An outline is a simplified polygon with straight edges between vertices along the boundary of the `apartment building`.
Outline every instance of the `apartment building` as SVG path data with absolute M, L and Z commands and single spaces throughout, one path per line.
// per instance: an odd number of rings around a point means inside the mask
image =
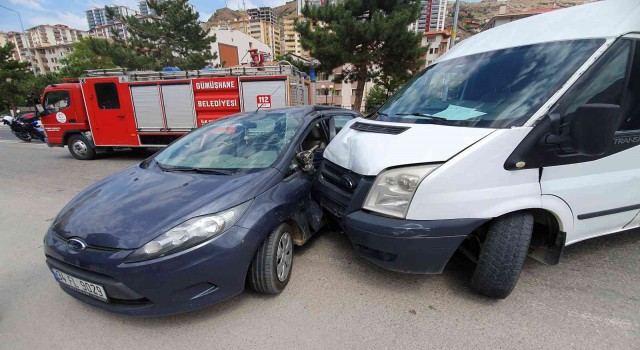
M 444 30 L 440 31 L 435 31 L 425 32 L 422 39 L 421 45 L 427 49 L 427 51 L 424 57 L 422 57 L 423 63 L 421 68 L 431 65 L 435 60 L 441 56 L 448 50 L 450 41 L 451 33 L 449 30 Z
M 92 30 L 99 26 L 110 25 L 114 24 L 114 19 L 108 18 L 107 13 L 107 8 L 115 10 L 117 15 L 124 16 L 133 16 L 138 14 L 138 12 L 128 7 L 119 5 L 107 5 L 103 7 L 94 7 L 90 10 L 86 10 L 85 13 L 87 20 L 88 25 L 90 30 Z
M 36 73 L 58 72 L 62 67 L 60 60 L 72 51 L 72 44 L 89 35 L 88 32 L 79 30 L 63 25 L 40 25 L 26 30 L 24 33 L 13 32 L 3 33 L 0 36 L 4 42 L 12 42 L 16 48 L 14 51 L 14 58 L 21 61 L 31 61 L 36 69 Z
M 212 28 L 219 29 L 224 29 L 235 30 L 244 33 L 257 40 L 268 45 L 270 48 L 272 53 L 277 56 L 283 54 L 282 46 L 282 42 L 284 30 L 282 25 L 276 23 L 275 24 L 265 19 L 245 17 L 247 18 L 238 19 L 228 22 L 214 23 Z
M 412 29 L 418 33 L 432 31 L 441 31 L 445 29 L 446 11 L 447 0 L 421 0 L 421 13 L 419 19 L 412 25 Z
M 303 50 L 300 41 L 300 37 L 299 33 L 295 29 L 295 24 L 296 20 L 301 21 L 304 17 L 301 16 L 294 13 L 282 18 L 283 24 L 283 39 L 282 48 L 285 53 L 292 53 L 304 57 L 308 57 L 309 55 L 308 51 Z

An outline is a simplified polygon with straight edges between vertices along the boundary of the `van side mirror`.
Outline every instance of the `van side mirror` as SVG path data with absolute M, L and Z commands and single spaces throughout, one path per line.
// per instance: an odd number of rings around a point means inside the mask
M 620 120 L 620 106 L 609 104 L 586 104 L 577 109 L 571 122 L 569 135 L 564 136 L 554 135 L 547 135 L 545 139 L 545 144 L 556 144 L 563 148 L 569 148 L 579 154 L 589 156 L 597 156 L 606 153 L 612 145 L 614 136 Z M 559 121 L 552 120 L 553 125 L 554 123 Z
M 44 111 L 44 106 L 43 108 L 42 104 L 37 103 L 39 104 L 36 104 L 35 106 L 37 113 L 37 115 L 42 115 Z

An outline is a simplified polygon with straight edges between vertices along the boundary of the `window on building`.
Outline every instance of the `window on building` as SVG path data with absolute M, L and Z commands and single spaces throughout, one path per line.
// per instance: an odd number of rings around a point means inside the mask
M 120 109 L 120 105 L 118 97 L 117 87 L 115 83 L 95 83 L 95 90 L 96 96 L 98 103 L 99 109 Z

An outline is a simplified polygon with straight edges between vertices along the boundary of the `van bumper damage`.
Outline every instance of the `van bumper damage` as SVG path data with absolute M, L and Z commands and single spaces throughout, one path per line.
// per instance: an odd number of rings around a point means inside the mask
M 398 219 L 379 216 L 362 211 L 356 211 L 344 217 L 342 223 L 343 228 L 360 255 L 374 264 L 390 270 L 409 273 L 426 274 L 434 274 L 441 273 L 452 255 L 467 236 L 490 219 L 483 219 L 427 220 L 429 221 Z

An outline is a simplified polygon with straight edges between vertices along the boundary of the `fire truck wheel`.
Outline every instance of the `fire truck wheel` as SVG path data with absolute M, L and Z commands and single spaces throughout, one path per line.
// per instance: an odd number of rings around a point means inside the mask
M 95 158 L 96 152 L 95 148 L 91 144 L 84 135 L 76 134 L 70 137 L 67 144 L 68 148 L 70 152 L 76 159 L 83 160 L 90 160 Z

